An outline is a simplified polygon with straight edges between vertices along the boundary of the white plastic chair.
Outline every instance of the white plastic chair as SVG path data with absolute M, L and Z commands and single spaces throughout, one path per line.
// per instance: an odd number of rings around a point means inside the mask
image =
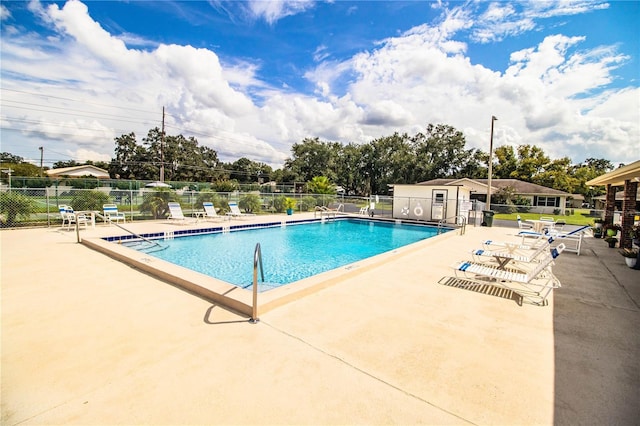
M 526 223 L 522 221 L 520 215 L 517 215 L 517 221 L 519 229 L 532 229 L 533 227 L 533 225 L 529 223 Z
M 64 227 L 66 223 L 67 230 L 71 230 L 71 225 L 78 223 L 78 225 L 84 225 L 86 230 L 91 219 L 84 214 L 78 214 L 76 219 L 76 214 L 73 209 L 73 208 L 67 205 L 60 205 L 59 209 L 62 219 L 62 226 Z
M 103 210 L 104 220 L 110 224 L 114 221 L 118 223 L 121 221 L 126 224 L 126 218 L 124 213 L 118 212 L 118 208 L 116 204 L 103 204 Z

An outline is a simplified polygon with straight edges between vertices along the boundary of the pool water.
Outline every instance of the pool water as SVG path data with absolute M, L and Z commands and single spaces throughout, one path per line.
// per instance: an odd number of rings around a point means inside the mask
M 439 230 L 435 227 L 378 222 L 363 220 L 335 220 L 270 228 L 266 228 L 182 237 L 162 242 L 166 249 L 149 253 L 154 256 L 241 287 L 251 288 L 253 279 L 253 261 L 256 244 L 260 242 L 263 262 L 264 283 L 260 282 L 258 291 L 264 291 L 362 260 L 437 235 Z

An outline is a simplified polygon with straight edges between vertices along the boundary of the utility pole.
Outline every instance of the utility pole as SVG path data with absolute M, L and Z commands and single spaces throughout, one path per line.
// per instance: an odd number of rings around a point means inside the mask
M 160 182 L 164 182 L 164 154 L 163 150 L 165 137 L 165 108 L 163 105 L 162 112 L 162 121 L 161 142 L 161 148 L 160 146 L 161 153 L 161 157 L 160 178 Z
M 40 158 L 40 177 L 44 176 L 43 175 L 43 146 L 39 147 L 40 153 L 41 153 Z
M 494 123 L 497 119 L 495 116 L 492 116 L 491 124 L 490 143 L 489 161 L 488 168 L 488 187 L 487 206 L 487 210 L 491 211 L 491 202 L 492 168 L 493 145 Z

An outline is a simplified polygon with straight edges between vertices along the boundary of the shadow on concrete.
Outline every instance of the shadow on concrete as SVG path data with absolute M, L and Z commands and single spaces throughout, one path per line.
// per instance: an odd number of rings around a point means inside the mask
M 510 289 L 504 287 L 486 283 L 481 283 L 456 277 L 449 277 L 445 276 L 439 280 L 439 284 L 470 291 L 490 296 L 511 300 L 515 301 L 521 307 L 523 303 L 523 296 Z
M 554 425 L 600 424 L 635 425 L 640 424 L 640 363 L 638 359 L 640 352 L 640 271 L 629 268 L 617 249 L 610 249 L 603 240 L 586 237 L 580 257 L 572 254 L 562 255 L 553 270 L 563 287 L 554 291 L 555 384 L 554 411 Z

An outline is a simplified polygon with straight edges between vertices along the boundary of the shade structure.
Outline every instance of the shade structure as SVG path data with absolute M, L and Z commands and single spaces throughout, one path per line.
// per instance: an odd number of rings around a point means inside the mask
M 152 182 L 145 185 L 145 187 L 158 187 L 167 188 L 171 188 L 171 185 L 167 184 L 163 182 L 155 181 L 157 182 Z
M 623 186 L 627 180 L 631 181 L 636 180 L 636 182 L 640 181 L 640 160 L 639 160 L 632 163 L 605 174 L 586 182 L 586 185 L 591 186 L 607 185 L 618 186 Z

